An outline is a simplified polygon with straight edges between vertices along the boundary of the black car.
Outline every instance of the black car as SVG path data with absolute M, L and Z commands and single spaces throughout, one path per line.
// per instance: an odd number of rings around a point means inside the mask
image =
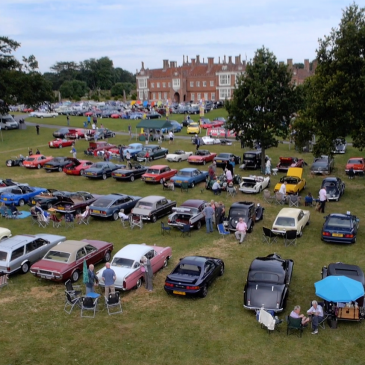
M 322 182 L 321 188 L 325 187 L 327 194 L 328 201 L 329 200 L 339 201 L 340 197 L 344 194 L 345 188 L 345 184 L 340 178 L 334 177 L 326 177 Z
M 91 216 L 99 217 L 104 218 L 111 218 L 116 221 L 119 217 L 118 214 L 121 209 L 123 209 L 125 214 L 127 214 L 134 208 L 136 204 L 142 197 L 136 196 L 130 196 L 122 194 L 112 193 L 101 197 L 92 203 L 90 210 Z
M 290 259 L 283 259 L 278 255 L 274 253 L 264 257 L 258 257 L 252 261 L 248 273 L 243 295 L 243 305 L 246 309 L 255 310 L 262 308 L 276 312 L 280 312 L 284 310 L 289 293 L 289 287 L 292 275 L 294 262 Z
M 224 263 L 221 259 L 217 258 L 202 256 L 189 256 L 180 260 L 178 264 L 166 278 L 164 288 L 167 293 L 184 296 L 195 296 L 206 297 L 208 288 L 218 276 L 223 276 L 225 267 Z
M 146 161 L 146 154 L 148 151 L 149 155 L 149 161 L 153 161 L 153 160 L 166 157 L 168 153 L 168 149 L 165 148 L 158 145 L 147 145 L 143 147 L 143 148 L 136 156 L 137 161 Z
M 46 171 L 46 172 L 51 173 L 49 172 L 55 171 L 62 172 L 64 167 L 68 166 L 68 165 L 72 164 L 72 160 L 68 157 L 56 157 L 54 158 L 48 162 L 43 166 Z
M 221 167 L 225 166 L 227 161 L 233 165 L 233 166 L 238 165 L 240 164 L 241 158 L 231 153 L 219 153 L 214 159 L 215 162 L 216 160 L 216 165 L 217 167 Z
M 334 159 L 330 156 L 322 155 L 321 157 L 315 158 L 313 163 L 311 167 L 311 174 L 330 174 L 332 171 L 334 167 Z
M 255 222 L 262 220 L 264 215 L 264 208 L 258 204 L 257 206 L 252 202 L 236 202 L 231 205 L 228 216 L 228 220 L 225 223 L 226 228 L 231 231 L 235 231 L 239 218 L 243 218 L 247 226 L 247 233 L 252 233 Z
M 325 221 L 322 228 L 322 234 L 321 238 L 324 242 L 341 243 L 355 243 L 356 241 L 359 224 L 359 220 L 356 216 L 351 214 L 346 214 L 334 213 L 325 217 Z
M 215 101 L 213 104 L 213 108 L 216 109 L 225 107 L 224 106 L 224 102 L 219 100 L 220 101 Z
M 159 115 L 159 113 L 155 111 L 152 111 L 146 114 L 146 116 L 147 119 L 160 119 L 162 117 L 160 113 Z
M 65 191 L 60 191 L 56 189 L 47 189 L 47 191 L 41 193 L 33 197 L 28 203 L 29 206 L 34 206 L 39 202 L 41 206 L 42 209 L 46 210 L 50 209 L 53 205 L 59 201 L 59 197 L 64 196 L 69 196 L 73 194 L 73 193 Z
M 6 166 L 9 167 L 18 166 L 22 166 L 25 159 L 26 158 L 22 155 L 20 155 L 11 159 L 6 160 Z
M 127 166 L 123 165 L 118 165 L 110 162 L 104 161 L 106 162 L 98 162 L 92 165 L 89 169 L 85 170 L 83 177 L 84 176 L 88 178 L 95 179 L 101 178 L 104 180 L 107 178 L 112 176 L 112 172 L 120 168 L 124 168 Z
M 261 150 L 255 150 L 251 151 L 248 151 L 243 154 L 243 164 L 245 169 L 256 169 L 261 168 Z
M 137 162 L 133 162 L 135 163 L 130 163 L 128 167 L 121 168 L 116 170 L 112 172 L 112 177 L 118 181 L 129 180 L 133 182 L 136 178 L 140 178 L 143 174 L 145 174 L 148 168 L 149 167 L 143 166 Z
M 337 154 L 342 154 L 346 153 L 347 144 L 345 139 L 343 138 L 338 138 L 333 141 L 333 148 L 332 153 Z
M 65 138 L 67 133 L 69 133 L 70 128 L 63 127 L 58 130 L 54 132 L 53 131 L 53 136 L 56 138 L 61 138 L 61 139 Z
M 116 133 L 106 128 L 100 128 L 96 130 L 94 136 L 93 136 L 95 140 L 97 140 L 111 138 L 115 137 Z

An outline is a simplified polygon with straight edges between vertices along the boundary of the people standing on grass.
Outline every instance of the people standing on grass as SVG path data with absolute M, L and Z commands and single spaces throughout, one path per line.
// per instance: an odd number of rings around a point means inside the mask
M 40 127 L 37 123 L 36 127 L 36 131 L 37 135 L 39 135 Z
M 319 196 L 320 204 L 319 212 L 325 213 L 325 207 L 326 201 L 328 201 L 327 193 L 325 187 L 322 187 L 319 192 Z
M 91 118 L 89 114 L 87 117 L 87 124 L 90 125 L 91 125 Z
M 87 274 L 88 272 L 88 283 L 86 283 L 86 294 L 93 293 L 94 293 L 94 286 L 97 286 L 99 282 L 97 277 L 94 271 L 94 265 L 90 264 L 89 267 Z
M 265 165 L 265 175 L 271 175 L 271 160 L 272 159 L 268 158 Z
M 70 152 L 72 153 L 74 159 L 75 158 L 76 160 L 77 152 L 74 144 Z
M 68 114 L 67 117 L 67 126 L 70 126 L 70 119 Z
M 208 203 L 206 203 L 203 213 L 205 218 L 206 226 L 206 232 L 208 233 L 212 233 L 213 231 L 213 221 L 214 211 L 210 204 Z
M 170 131 L 169 134 L 169 144 L 173 144 L 174 139 L 174 135 L 172 131 Z
M 113 269 L 110 268 L 110 264 L 108 261 L 105 266 L 106 266 L 102 274 L 102 278 L 104 282 L 105 288 L 105 297 L 107 298 L 109 295 L 109 293 L 114 294 L 115 292 L 115 286 L 114 284 L 116 279 L 116 275 Z
M 143 256 L 141 260 L 142 266 L 143 264 L 143 268 L 145 279 L 145 286 L 147 290 L 151 292 L 153 289 L 153 271 L 151 263 L 149 259 L 145 256 Z

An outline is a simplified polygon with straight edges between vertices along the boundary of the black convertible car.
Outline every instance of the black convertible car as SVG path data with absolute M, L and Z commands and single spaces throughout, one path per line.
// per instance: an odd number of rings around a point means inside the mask
M 29 199 L 28 205 L 32 207 L 33 206 L 38 202 L 40 203 L 42 209 L 46 210 L 50 209 L 53 205 L 59 201 L 59 197 L 64 196 L 69 196 L 73 194 L 73 193 L 65 191 L 61 191 L 54 189 L 47 189 L 47 191 L 41 193 L 35 196 L 30 200 Z
M 22 155 L 20 155 L 13 158 L 6 160 L 6 166 L 9 167 L 18 166 L 22 166 L 25 159 L 26 158 Z
M 147 171 L 148 167 L 144 166 L 137 162 L 138 163 L 132 163 L 128 164 L 131 166 L 127 167 L 118 169 L 112 172 L 112 177 L 118 181 L 129 180 L 133 182 L 136 178 L 139 178 Z
M 84 176 L 88 178 L 95 178 L 93 179 L 101 178 L 104 180 L 108 177 L 112 177 L 112 172 L 122 167 L 125 168 L 125 165 L 119 165 L 109 162 L 98 162 L 94 164 L 89 168 L 90 169 L 85 170 L 83 177 Z
M 222 276 L 224 273 L 224 263 L 221 259 L 217 258 L 201 256 L 190 256 L 182 259 L 169 275 L 166 278 L 164 288 L 167 293 L 184 296 L 195 296 L 206 297 L 208 288 L 218 276 Z
M 345 184 L 340 178 L 334 177 L 326 177 L 322 182 L 321 188 L 325 187 L 327 194 L 328 201 L 329 200 L 339 201 L 340 197 L 344 194 L 345 188 Z
M 278 255 L 274 253 L 264 257 L 258 257 L 252 261 L 248 272 L 247 279 L 244 289 L 244 294 L 243 305 L 246 309 L 255 310 L 262 308 L 276 312 L 280 312 L 284 310 L 289 292 L 289 286 L 292 275 L 294 262 L 290 259 L 283 259 Z
M 44 168 L 48 173 L 54 171 L 62 172 L 64 167 L 65 167 L 72 164 L 72 160 L 68 157 L 55 157 L 44 165 Z

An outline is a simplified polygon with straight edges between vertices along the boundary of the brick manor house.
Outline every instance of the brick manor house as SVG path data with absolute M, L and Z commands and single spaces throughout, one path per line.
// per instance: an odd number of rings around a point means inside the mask
M 144 100 L 155 101 L 171 99 L 176 102 L 195 101 L 197 102 L 202 99 L 215 101 L 229 99 L 233 93 L 235 83 L 238 76 L 245 72 L 246 65 L 246 61 L 241 61 L 241 56 L 235 56 L 234 63 L 230 55 L 227 61 L 225 55 L 222 62 L 220 58 L 216 64 L 213 57 L 208 57 L 206 62 L 198 55 L 189 61 L 187 57 L 183 56 L 183 64 L 179 67 L 176 61 L 163 60 L 163 67 L 158 69 L 145 69 L 143 61 L 140 71 L 136 71 L 137 87 L 137 98 L 142 101 Z M 309 60 L 304 60 L 304 68 L 300 68 L 294 67 L 292 59 L 287 59 L 287 67 L 292 70 L 292 78 L 294 85 L 302 84 L 306 78 L 314 74 L 316 63 L 314 62 L 311 71 Z

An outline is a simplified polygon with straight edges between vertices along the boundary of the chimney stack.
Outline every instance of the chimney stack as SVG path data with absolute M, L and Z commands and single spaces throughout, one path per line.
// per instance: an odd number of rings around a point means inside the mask
M 287 64 L 291 69 L 293 65 L 293 60 L 291 59 L 287 59 Z
M 167 69 L 169 66 L 169 60 L 163 60 L 163 69 Z
M 223 64 L 226 64 L 226 55 L 224 55 Z
M 192 58 L 191 61 L 191 63 L 194 67 L 195 65 L 195 58 Z
M 174 61 L 170 61 L 170 68 L 173 68 L 174 66 L 175 61 L 174 63 Z
M 208 57 L 208 69 L 210 69 L 213 65 L 214 61 L 214 57 Z
M 196 57 L 196 63 L 199 64 L 200 64 L 200 57 L 198 54 Z
M 308 73 L 310 70 L 310 68 L 309 59 L 305 59 L 304 62 L 304 68 Z
M 141 61 L 142 65 L 141 69 L 144 70 L 144 62 L 142 62 Z
M 228 57 L 229 61 L 229 62 L 227 63 L 232 64 L 232 56 L 230 56 Z
M 220 64 L 220 57 L 219 55 L 219 59 L 218 63 Z
M 237 56 L 235 56 L 235 64 L 237 65 L 241 63 L 241 55 Z

